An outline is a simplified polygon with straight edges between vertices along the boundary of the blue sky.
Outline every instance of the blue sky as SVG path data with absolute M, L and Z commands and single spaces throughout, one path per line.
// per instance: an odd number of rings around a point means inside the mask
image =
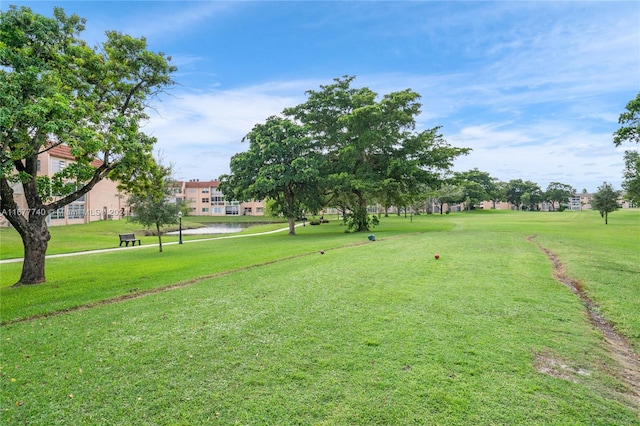
M 82 37 L 94 45 L 103 41 L 106 29 L 148 38 L 149 49 L 169 54 L 179 69 L 174 77 L 178 84 L 156 104 L 145 130 L 159 139 L 157 147 L 165 162 L 175 165 L 176 178 L 208 180 L 228 172 L 231 155 L 249 148 L 241 140 L 255 124 L 305 100 L 304 92 L 332 82 L 332 78 L 355 74 L 355 86 L 367 86 L 381 95 L 408 87 L 422 95 L 422 113 L 418 118 L 418 130 L 440 126 L 444 138 L 454 146 L 473 148 L 473 153 L 456 161 L 455 170 L 464 171 L 476 167 L 503 181 L 520 178 L 538 183 L 543 189 L 553 180 L 593 191 L 605 180 L 620 188 L 624 148 L 614 148 L 611 134 L 619 127 L 616 121 L 628 102 L 640 92 L 640 2 L 597 2 L 379 1 L 280 1 L 82 1 L 1 1 L 4 9 L 10 4 L 30 6 L 36 12 L 51 16 L 54 4 L 87 19 L 87 28 Z

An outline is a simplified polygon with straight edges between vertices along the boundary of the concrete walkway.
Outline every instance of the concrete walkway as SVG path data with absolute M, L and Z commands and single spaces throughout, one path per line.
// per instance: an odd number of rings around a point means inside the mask
M 157 248 L 158 244 L 149 244 L 142 246 L 143 245 L 136 246 L 111 248 L 77 252 L 66 253 L 51 255 L 47 255 L 45 259 L 51 259 L 83 255 L 95 254 L 126 250 L 143 249 L 152 247 Z M 271 234 L 290 230 L 287 227 L 276 230 L 250 234 L 230 235 L 222 236 L 214 238 L 210 238 L 191 240 L 183 240 L 183 244 L 188 244 L 214 240 L 238 238 L 250 237 L 255 236 Z M 23 262 L 23 258 L 11 258 L 13 259 L 0 260 L 0 264 L 14 263 Z M 176 245 L 180 242 L 170 242 L 164 243 L 163 241 L 163 246 L 170 245 Z M 301 224 L 297 224 L 296 227 L 301 226 Z

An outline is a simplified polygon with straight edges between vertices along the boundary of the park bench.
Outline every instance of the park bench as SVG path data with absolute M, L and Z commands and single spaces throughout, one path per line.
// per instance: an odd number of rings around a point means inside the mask
M 127 248 L 130 241 L 134 247 L 137 240 L 139 246 L 140 245 L 141 245 L 140 239 L 136 239 L 134 233 L 129 233 L 131 234 L 119 234 L 120 242 L 120 247 L 124 241 L 125 245 Z

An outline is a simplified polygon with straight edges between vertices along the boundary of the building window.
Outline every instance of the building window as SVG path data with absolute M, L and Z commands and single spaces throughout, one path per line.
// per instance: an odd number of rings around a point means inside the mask
M 64 207 L 63 207 L 54 211 L 50 214 L 50 218 L 53 219 L 64 219 L 65 217 L 65 211 Z
M 68 207 L 68 215 L 69 219 L 79 219 L 84 218 L 85 203 L 75 203 L 74 204 L 70 204 Z
M 207 188 L 203 189 L 201 191 L 202 194 L 207 194 L 209 193 L 209 189 Z
M 222 214 L 224 213 L 224 209 L 221 207 L 213 207 L 212 210 L 213 214 Z
M 189 188 L 189 194 L 194 194 L 196 193 L 196 189 L 194 188 Z
M 212 196 L 211 199 L 211 204 L 216 205 L 223 205 L 224 203 L 224 197 L 222 196 Z
M 209 203 L 210 199 L 208 198 L 202 198 L 202 203 Z
M 225 214 L 228 215 L 239 215 L 239 212 L 238 205 L 229 205 L 225 207 Z
M 66 166 L 66 161 L 64 160 L 51 160 L 51 172 L 56 173 L 63 170 Z
M 203 207 L 202 210 L 203 213 L 207 213 L 209 212 L 209 208 L 207 207 Z

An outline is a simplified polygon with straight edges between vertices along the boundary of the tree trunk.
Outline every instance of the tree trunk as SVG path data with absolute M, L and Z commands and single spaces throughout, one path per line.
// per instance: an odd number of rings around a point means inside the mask
M 156 223 L 157 232 L 158 236 L 159 244 L 159 252 L 162 253 L 163 251 L 161 235 L 160 231 L 160 227 L 158 223 Z
M 289 217 L 287 218 L 288 220 L 289 230 L 288 235 L 295 235 L 295 218 L 293 217 Z
M 360 232 L 365 231 L 369 231 L 368 220 L 367 204 L 366 199 L 357 193 L 359 202 L 355 212 L 353 212 L 354 216 L 354 223 L 356 231 Z
M 14 286 L 28 285 L 41 283 L 46 281 L 45 272 L 45 258 L 50 236 L 46 223 L 46 216 L 42 215 L 34 215 L 30 218 L 26 228 L 19 230 L 22 238 L 24 249 L 24 258 L 22 271 L 20 279 Z
M 609 224 L 608 223 L 608 212 L 605 211 L 605 225 Z

